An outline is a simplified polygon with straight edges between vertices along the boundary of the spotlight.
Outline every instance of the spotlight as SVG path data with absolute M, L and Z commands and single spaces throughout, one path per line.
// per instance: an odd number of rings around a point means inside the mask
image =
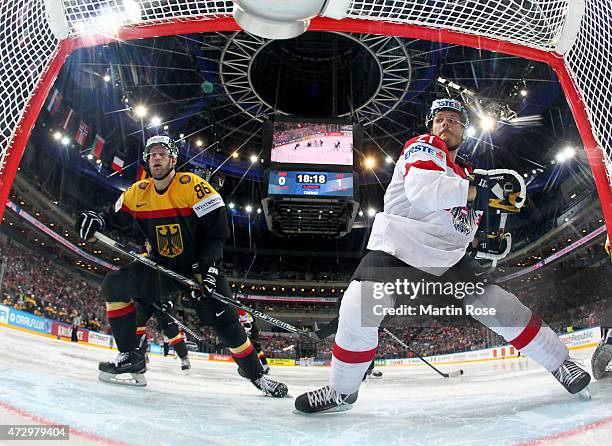
M 54 133 L 53 138 L 58 141 L 62 139 L 62 135 L 63 136 L 61 132 L 58 131 Z
M 376 210 L 373 208 L 369 208 L 367 212 L 368 214 L 368 216 L 372 217 L 376 215 Z
M 110 82 L 111 78 L 111 76 L 107 74 L 103 76 L 103 80 L 106 82 Z
M 163 128 L 163 130 L 168 130 L 169 126 L 168 128 L 168 125 L 164 125 Z
M 134 108 L 134 112 L 137 117 L 141 118 L 145 117 L 147 113 L 147 108 L 144 106 L 142 105 L 138 105 Z
M 360 217 L 363 217 L 364 214 L 362 210 L 360 210 L 359 213 L 358 213 Z
M 252 207 L 251 205 L 247 205 L 245 208 L 245 210 L 247 213 L 251 213 L 252 211 Z
M 257 158 L 258 159 L 256 155 L 251 155 L 250 157 L 250 161 L 253 163 L 257 162 Z
M 93 156 L 91 153 L 87 155 L 87 158 L 90 160 L 94 159 L 93 158 Z
M 232 153 L 232 157 L 234 158 L 238 158 L 239 156 L 239 155 L 238 151 L 236 151 Z
M 491 131 L 495 129 L 496 125 L 496 120 L 492 117 L 487 115 L 483 115 L 480 120 L 480 126 L 483 130 L 487 131 Z
M 197 140 L 196 143 L 197 146 L 200 147 L 204 144 L 203 143 L 202 140 Z
M 367 157 L 364 161 L 364 166 L 369 169 L 373 169 L 376 165 L 376 160 L 372 157 Z
M 520 90 L 520 94 L 522 97 L 526 97 L 528 93 L 526 89 L 522 89 Z
M 102 162 L 102 160 L 101 159 L 97 159 L 96 162 L 96 164 L 101 164 Z
M 563 152 L 560 152 L 556 154 L 555 159 L 558 163 L 562 163 L 566 161 L 567 157 L 566 156 Z
M 64 145 L 68 145 L 70 143 L 70 139 L 67 137 L 65 136 L 61 138 L 61 143 Z
M 156 127 L 160 125 L 162 120 L 161 119 L 159 116 L 153 116 L 150 123 L 152 127 L 153 126 Z
M 259 208 L 257 210 L 257 214 L 261 214 L 262 210 L 263 209 Z
M 393 159 L 389 156 L 387 156 L 385 160 L 385 161 L 387 164 L 391 164 L 393 161 Z
M 466 130 L 466 132 L 467 136 L 471 137 L 475 136 L 476 132 L 476 130 L 473 126 L 469 126 Z
M 569 146 L 565 148 L 563 152 L 567 159 L 574 157 L 576 153 L 576 151 L 573 147 Z
M 229 205 L 228 205 L 230 209 L 234 209 L 235 208 L 235 204 L 232 202 L 230 202 Z
M 180 139 L 183 139 L 185 137 L 184 133 L 180 133 L 179 136 Z

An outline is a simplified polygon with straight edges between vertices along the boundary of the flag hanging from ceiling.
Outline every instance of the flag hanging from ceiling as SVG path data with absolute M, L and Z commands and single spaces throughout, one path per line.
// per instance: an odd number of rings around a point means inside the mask
M 122 170 L 124 165 L 124 160 L 116 156 L 114 156 L 111 168 L 115 171 L 121 174 L 122 174 Z
M 59 91 L 60 90 L 54 89 L 53 95 L 52 95 L 50 100 L 47 106 L 47 110 L 49 111 L 52 116 L 55 116 L 59 110 L 60 107 L 63 99 L 63 97 Z
M 84 121 L 80 121 L 80 123 L 74 137 L 75 141 L 82 146 L 84 145 L 89 131 L 89 127 Z
M 136 181 L 140 181 L 146 179 L 148 176 L 148 174 L 144 166 L 139 164 L 138 167 L 137 172 Z
M 100 159 L 105 143 L 105 141 L 100 135 L 96 134 L 95 137 L 94 142 L 91 148 L 90 147 L 90 152 L 96 159 Z
M 67 130 L 70 124 L 70 122 L 74 113 L 73 109 L 69 106 L 67 110 L 61 123 L 62 129 Z

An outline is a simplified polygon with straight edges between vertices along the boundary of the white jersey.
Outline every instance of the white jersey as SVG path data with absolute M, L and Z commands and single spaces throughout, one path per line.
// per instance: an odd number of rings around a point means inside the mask
M 419 269 L 439 275 L 458 262 L 464 255 L 468 244 L 473 240 L 483 212 L 466 208 L 469 185 L 469 181 L 465 179 L 466 172 L 450 159 L 445 143 L 435 135 L 425 134 L 408 141 L 395 167 L 392 179 L 384 195 L 384 211 L 376 215 L 367 249 L 386 252 Z

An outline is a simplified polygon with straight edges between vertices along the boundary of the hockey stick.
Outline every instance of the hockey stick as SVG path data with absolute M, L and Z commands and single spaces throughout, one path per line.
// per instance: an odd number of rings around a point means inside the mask
M 462 369 L 448 373 L 442 372 L 434 366 L 418 353 L 416 352 L 403 341 L 390 331 L 386 328 L 382 328 L 383 331 L 403 347 L 412 353 L 422 361 L 430 367 L 440 375 L 446 378 L 455 377 L 461 376 L 464 373 Z
M 185 332 L 189 334 L 199 342 L 203 341 L 203 339 L 187 326 L 178 319 L 168 312 L 164 312 L 161 308 L 157 303 L 153 303 L 152 306 L 158 316 L 162 315 L 173 321 L 178 327 L 182 328 Z
M 96 231 L 94 237 L 104 244 L 120 253 L 146 265 L 194 290 L 201 291 L 201 286 L 196 282 L 160 265 L 152 260 L 133 251 L 130 251 L 118 242 Z M 292 333 L 312 339 L 311 333 L 298 329 L 290 324 L 272 317 L 267 314 L 240 303 L 231 298 L 222 295 L 216 292 L 212 292 L 211 297 L 227 304 L 243 310 L 269 323 Z

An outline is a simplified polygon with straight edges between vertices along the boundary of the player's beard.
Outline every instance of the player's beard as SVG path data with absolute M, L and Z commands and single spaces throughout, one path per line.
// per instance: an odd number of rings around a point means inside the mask
M 171 171 L 174 167 L 172 161 L 169 161 L 168 165 L 165 167 L 162 166 L 162 168 L 157 170 L 155 174 L 151 169 L 151 175 L 153 179 L 158 180 L 162 180 L 167 177 Z

